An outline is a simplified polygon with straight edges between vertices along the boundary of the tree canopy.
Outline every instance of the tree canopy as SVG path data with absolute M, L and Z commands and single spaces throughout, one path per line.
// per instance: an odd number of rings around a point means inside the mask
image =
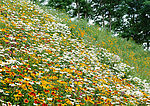
M 150 36 L 150 0 L 48 0 L 48 2 L 47 6 L 50 6 L 55 8 L 64 9 L 67 11 L 73 10 L 71 14 L 72 14 L 72 18 L 73 17 L 77 16 L 79 18 L 83 18 L 88 19 L 86 20 L 92 19 L 96 22 L 95 23 L 100 25 L 104 28 L 119 34 L 121 37 L 126 38 L 128 39 L 126 40 L 132 39 L 137 43 L 142 44 L 143 42 L 147 42 L 147 46 L 149 46 Z M 74 7 L 70 4 L 74 3 L 77 5 Z M 43 2 L 44 0 L 40 1 Z

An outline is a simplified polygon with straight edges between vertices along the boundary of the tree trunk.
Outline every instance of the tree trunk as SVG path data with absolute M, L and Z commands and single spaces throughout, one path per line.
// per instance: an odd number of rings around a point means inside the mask
M 104 14 L 102 14 L 103 22 L 103 26 L 105 30 L 105 25 L 104 18 Z
M 104 14 L 102 12 L 102 19 L 103 27 L 105 30 L 105 25 Z M 103 4 L 103 0 L 99 0 L 101 1 L 99 2 L 101 7 Z
M 150 44 L 149 45 L 149 40 L 147 38 L 147 50 L 149 50 Z
M 79 5 L 79 1 L 78 0 L 76 1 L 77 9 L 77 16 L 79 20 L 80 18 L 80 11 L 79 7 L 80 9 Z
M 85 19 L 87 19 L 87 13 L 85 13 Z
M 111 14 L 109 12 L 109 28 L 111 32 Z

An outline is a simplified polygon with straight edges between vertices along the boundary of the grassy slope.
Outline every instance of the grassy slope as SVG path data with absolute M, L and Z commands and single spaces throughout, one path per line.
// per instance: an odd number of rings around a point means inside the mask
M 148 60 L 149 54 L 141 50 L 143 49 L 131 41 L 128 42 L 120 38 L 114 38 L 106 31 L 99 31 L 97 26 L 87 26 L 87 22 L 83 20 L 76 22 L 71 22 L 68 16 L 60 11 L 50 10 L 49 11 L 45 10 L 42 12 L 38 7 L 21 0 L 22 4 L 17 4 L 13 1 L 8 0 L 0 1 L 2 13 L 1 11 L 0 30 L 0 46 L 1 52 L 0 59 L 1 57 L 0 66 L 0 104 L 10 102 L 13 104 L 25 105 L 42 104 L 46 106 L 46 104 L 77 104 L 83 105 L 104 104 L 115 104 L 124 105 L 139 104 L 144 105 L 147 100 L 148 104 L 150 100 L 148 91 L 144 88 L 150 86 L 143 82 L 137 78 L 129 78 L 125 75 L 130 74 L 134 76 L 139 76 L 143 79 L 148 79 L 149 74 L 145 73 L 149 71 L 149 62 Z M 139 71 L 136 69 L 130 73 L 121 71 L 125 70 L 131 72 L 131 68 L 125 65 L 121 66 L 122 62 L 117 62 L 118 56 L 111 54 L 100 48 L 100 46 L 107 49 L 110 53 L 118 54 L 123 59 L 122 61 L 127 63 L 131 66 L 138 67 Z M 68 29 L 58 22 L 67 24 L 70 28 Z M 71 34 L 66 33 L 71 29 Z M 147 78 L 143 78 L 143 74 L 147 76 Z M 113 66 L 115 62 L 118 66 Z M 147 71 L 142 73 L 142 70 Z M 144 64 L 144 59 L 146 60 Z
M 50 13 L 56 15 L 61 18 L 66 20 L 62 21 L 62 22 L 68 25 L 72 29 L 72 33 L 74 33 L 77 35 L 81 35 L 81 33 L 84 33 L 84 35 L 82 38 L 89 41 L 94 45 L 97 45 L 107 49 L 109 52 L 114 53 L 120 56 L 123 60 L 123 62 L 133 67 L 135 67 L 135 71 L 130 73 L 133 76 L 138 77 L 144 80 L 145 79 L 149 82 L 150 82 L 150 78 L 149 80 L 150 74 L 150 54 L 148 51 L 144 51 L 142 46 L 141 46 L 137 44 L 133 41 L 132 40 L 126 41 L 127 40 L 122 38 L 116 37 L 112 37 L 110 32 L 102 30 L 100 31 L 98 30 L 100 27 L 96 25 L 92 26 L 87 26 L 88 22 L 84 20 L 80 20 L 73 22 L 70 21 L 70 17 L 63 11 L 57 10 L 57 12 L 53 11 L 50 11 Z M 89 38 L 90 36 L 90 40 Z

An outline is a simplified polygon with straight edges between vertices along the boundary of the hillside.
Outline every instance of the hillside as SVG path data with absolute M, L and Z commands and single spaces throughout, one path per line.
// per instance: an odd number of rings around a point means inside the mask
M 137 77 L 133 77 L 131 73 L 135 73 L 135 68 L 124 63 L 122 58 L 115 53 L 113 53 L 99 45 L 93 45 L 92 36 L 88 36 L 84 38 L 86 32 L 79 28 L 79 33 L 76 28 L 77 27 L 72 26 L 74 23 L 70 21 L 66 22 L 66 18 L 61 18 L 57 16 L 64 15 L 56 11 L 53 14 L 47 10 L 42 8 L 38 5 L 33 4 L 26 0 L 4 0 L 0 2 L 0 9 L 1 13 L 0 18 L 0 105 L 18 105 L 22 106 L 43 105 L 41 106 L 56 105 L 62 106 L 69 105 L 85 106 L 98 105 L 150 105 L 150 85 L 144 79 L 144 81 Z M 78 32 L 71 32 L 74 30 Z M 95 39 L 99 39 L 97 36 Z

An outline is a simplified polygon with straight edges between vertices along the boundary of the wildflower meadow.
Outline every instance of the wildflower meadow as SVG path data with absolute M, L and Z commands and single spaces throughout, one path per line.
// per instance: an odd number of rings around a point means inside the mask
M 66 18 L 61 18 L 57 16 L 62 14 L 58 12 L 52 13 L 36 4 L 34 4 L 28 0 L 2 0 L 0 3 L 0 105 L 5 106 L 52 106 L 99 106 L 103 105 L 110 106 L 119 106 L 123 105 L 132 106 L 136 105 L 145 106 L 150 105 L 150 83 L 138 77 L 135 77 L 132 73 L 136 73 L 135 69 L 137 68 L 132 65 L 129 65 L 116 52 L 112 52 L 108 48 L 103 46 L 107 42 L 114 43 L 111 41 L 103 41 L 98 45 L 94 45 L 92 39 L 101 39 L 98 37 L 92 36 L 81 28 L 77 28 L 75 24 Z

